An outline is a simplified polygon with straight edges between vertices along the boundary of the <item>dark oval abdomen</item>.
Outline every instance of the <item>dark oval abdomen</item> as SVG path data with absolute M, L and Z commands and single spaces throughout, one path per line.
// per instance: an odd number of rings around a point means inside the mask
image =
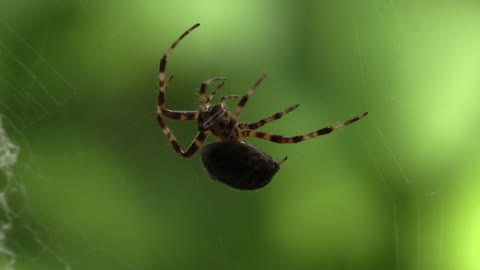
M 248 190 L 252 190 L 260 188 L 268 184 L 272 178 L 280 168 L 277 162 L 268 155 L 251 145 L 244 142 L 233 141 L 231 142 L 214 142 L 203 147 L 202 152 L 202 159 L 204 166 L 212 179 L 217 180 L 237 189 Z

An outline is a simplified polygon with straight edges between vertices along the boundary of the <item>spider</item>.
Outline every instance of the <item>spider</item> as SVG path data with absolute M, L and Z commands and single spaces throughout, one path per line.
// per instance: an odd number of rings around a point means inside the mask
M 264 74 L 243 96 L 235 95 L 225 95 L 220 98 L 220 104 L 209 104 L 222 87 L 226 78 L 222 77 L 211 78 L 201 83 L 199 91 L 198 111 L 187 111 L 173 110 L 165 108 L 165 92 L 173 77 L 166 78 L 166 64 L 173 50 L 188 34 L 201 24 L 197 23 L 184 32 L 168 49 L 161 59 L 159 67 L 159 87 L 157 113 L 157 122 L 175 150 L 181 156 L 187 158 L 192 156 L 204 143 L 209 133 L 212 133 L 216 140 L 202 148 L 202 162 L 210 177 L 236 189 L 251 190 L 262 188 L 269 183 L 287 157 L 277 161 L 254 146 L 241 139 L 247 137 L 254 137 L 281 144 L 288 143 L 298 143 L 318 136 L 325 135 L 359 120 L 367 115 L 366 112 L 342 123 L 322 128 L 304 135 L 288 137 L 255 131 L 266 124 L 279 119 L 297 108 L 298 104 L 292 106 L 282 111 L 255 122 L 238 122 L 239 116 L 250 97 L 266 77 Z M 197 120 L 198 126 L 198 133 L 193 141 L 186 151 L 182 150 L 174 135 L 164 121 L 164 117 L 175 120 L 185 121 L 190 120 Z M 228 110 L 225 101 L 232 99 L 240 99 L 233 112 Z M 219 82 L 207 97 L 206 95 L 207 87 L 214 82 Z

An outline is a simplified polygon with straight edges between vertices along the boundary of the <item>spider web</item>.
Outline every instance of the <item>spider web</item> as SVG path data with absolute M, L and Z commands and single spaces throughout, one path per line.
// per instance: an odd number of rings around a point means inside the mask
M 478 261 L 469 256 L 472 248 L 468 240 L 461 240 L 462 250 L 459 254 L 451 251 L 446 243 L 451 242 L 459 243 L 459 239 L 469 238 L 463 232 L 457 233 L 458 227 L 462 228 L 466 224 L 478 224 L 478 211 L 469 212 L 477 217 L 448 222 L 447 215 L 457 217 L 447 204 L 456 201 L 450 189 L 454 186 L 458 188 L 463 185 L 470 186 L 468 179 L 473 175 L 452 177 L 446 170 L 438 169 L 447 174 L 441 175 L 427 169 L 420 173 L 418 168 L 405 160 L 406 153 L 390 142 L 395 139 L 395 134 L 387 134 L 385 123 L 379 123 L 377 119 L 370 119 L 371 138 L 362 137 L 363 143 L 380 182 L 385 189 L 391 209 L 392 223 L 392 231 L 394 235 L 395 269 L 478 269 Z M 451 111 L 470 111 L 465 115 L 477 113 L 473 105 L 461 100 L 477 90 L 478 84 L 475 73 L 478 68 L 478 49 L 465 47 L 466 54 L 462 55 L 451 52 L 458 51 L 464 42 L 459 40 L 468 40 L 471 33 L 468 24 L 478 25 L 478 20 L 472 20 L 470 12 L 465 12 L 464 21 L 442 20 L 453 17 L 446 6 L 434 10 L 422 5 L 410 10 L 399 9 L 395 1 L 371 1 L 372 7 L 378 19 L 388 22 L 381 29 L 385 37 L 391 39 L 394 49 L 401 50 L 395 42 L 403 37 L 410 37 L 415 46 L 406 41 L 407 46 L 411 46 L 425 54 L 415 54 L 418 58 L 412 61 L 422 66 L 429 66 L 429 61 L 434 62 L 442 68 L 433 68 L 437 77 L 431 77 L 443 83 L 431 83 L 436 86 L 431 95 L 441 96 L 451 92 L 450 87 L 463 88 L 450 96 L 449 106 L 466 106 L 466 110 L 456 109 Z M 367 32 L 359 28 L 367 26 L 359 23 L 356 15 L 353 22 L 363 93 L 368 96 L 369 88 L 377 88 L 375 78 L 367 74 L 367 69 L 376 69 L 372 64 L 367 68 L 368 63 L 372 63 L 364 51 L 368 38 L 359 33 Z M 455 151 L 438 151 L 440 156 L 450 153 L 443 159 L 431 156 L 423 156 L 431 146 L 442 148 L 449 144 L 448 139 L 443 137 L 443 144 L 437 145 L 429 142 L 424 145 L 416 144 L 419 149 L 413 149 L 424 158 L 435 160 L 437 168 L 445 166 L 452 170 L 451 164 L 457 164 L 452 157 L 460 154 L 463 142 L 468 144 L 469 139 L 456 140 L 457 147 Z M 398 89 L 391 101 L 382 100 L 392 108 L 398 107 L 397 101 L 408 102 L 407 95 L 403 95 L 401 91 L 410 92 L 402 87 L 389 86 L 394 89 Z M 441 40 L 448 33 L 458 38 L 437 47 L 433 40 Z M 460 79 L 452 75 L 457 68 L 465 68 L 466 75 Z M 408 72 L 404 72 L 408 79 L 413 79 L 421 84 L 425 81 Z M 406 22 L 413 18 L 418 25 L 413 26 Z M 412 37 L 412 33 L 423 33 L 416 38 Z M 435 115 L 442 112 L 434 106 Z M 460 124 L 465 116 L 456 119 Z M 445 125 L 449 120 L 447 116 L 442 124 Z M 440 77 L 446 71 L 450 76 Z M 410 144 L 415 140 L 422 140 L 415 136 Z M 384 160 L 379 160 L 380 156 L 388 157 Z M 478 205 L 469 207 L 478 210 Z M 424 48 L 423 42 L 430 47 Z M 436 56 L 430 60 L 430 54 Z M 422 73 L 422 69 L 418 68 L 418 73 Z M 469 234 L 478 235 L 477 231 Z M 429 112 L 422 109 L 420 113 Z M 425 37 L 425 33 L 433 33 Z M 410 159 L 416 159 L 413 154 Z M 460 184 L 460 179 L 466 182 Z M 416 95 L 417 99 L 423 95 Z
M 71 121 L 68 117 L 68 104 L 77 98 L 77 88 L 41 52 L 47 49 L 41 45 L 30 43 L 12 26 L 6 22 L 0 21 L 0 54 L 2 60 L 0 81 L 1 91 L 15 93 L 8 99 L 0 101 L 0 169 L 3 174 L 0 198 L 0 269 L 10 270 L 23 269 L 79 269 L 71 265 L 77 263 L 66 255 L 67 249 L 59 238 L 62 232 L 60 227 L 37 216 L 36 207 L 31 205 L 30 200 L 29 185 L 22 181 L 22 176 L 33 175 L 45 185 L 51 185 L 30 142 L 29 134 L 38 128 L 38 125 L 60 117 L 60 121 Z M 74 231 L 82 244 L 81 253 L 75 255 L 75 259 L 86 260 L 100 256 L 111 265 L 115 265 L 115 269 L 137 269 L 117 255 L 112 253 L 98 244 L 90 242 L 89 238 L 78 231 Z M 108 135 L 106 141 L 114 142 L 116 137 L 123 133 Z M 18 54 L 17 50 L 27 51 L 30 57 Z M 43 33 L 45 42 L 49 37 L 48 28 Z M 45 80 L 54 81 L 61 86 L 49 85 Z M 101 145 L 91 151 L 95 152 L 102 148 Z M 16 137 L 17 143 L 12 142 L 11 137 Z M 7 134 L 7 130 L 11 130 L 11 135 Z M 16 164 L 19 159 L 23 164 Z M 20 144 L 23 150 L 20 155 Z M 17 177 L 15 170 L 20 172 Z M 79 151 L 78 155 L 84 155 Z
M 12 170 L 13 165 L 17 162 L 17 157 L 19 150 L 19 148 L 11 142 L 2 126 L 2 120 L 0 116 L 0 169 L 5 176 L 6 180 L 0 194 L 0 205 L 4 216 L 2 219 L 0 226 L 0 253 L 9 258 L 5 266 L 5 269 L 13 269 L 16 259 L 16 255 L 13 251 L 9 249 L 6 243 L 7 236 L 13 225 L 13 218 L 8 200 L 9 196 L 9 193 L 16 192 L 14 187 L 15 183 L 14 174 Z
M 0 266 L 7 270 L 24 269 L 38 269 L 48 265 L 55 269 L 71 269 L 69 263 L 58 253 L 48 238 L 48 228 L 44 230 L 41 225 L 30 219 L 32 208 L 28 200 L 28 189 L 15 172 L 29 170 L 35 167 L 35 154 L 31 152 L 27 135 L 34 125 L 42 121 L 63 108 L 70 98 L 75 96 L 76 90 L 51 64 L 45 57 L 6 22 L 0 20 L 0 33 L 2 37 L 0 41 L 1 72 L 0 82 L 1 92 L 11 91 L 15 93 L 11 99 L 1 99 L 0 104 L 0 169 L 3 173 L 0 197 L 1 212 L 2 216 L 0 222 Z M 69 89 L 66 94 L 58 95 L 51 91 L 44 82 L 35 67 L 43 66 L 54 76 Z M 20 48 L 32 54 L 34 62 L 25 62 L 23 57 L 14 52 Z M 22 159 L 24 164 L 19 167 L 17 163 L 18 159 Z M 11 137 L 16 137 L 17 144 L 13 142 Z M 21 155 L 20 144 L 25 148 Z M 11 44 L 7 44 L 6 40 L 14 40 Z M 24 78 L 26 83 L 18 81 Z M 55 262 L 45 264 L 47 260 Z M 16 43 L 16 47 L 12 47 L 12 43 Z M 8 135 L 7 130 L 13 132 Z

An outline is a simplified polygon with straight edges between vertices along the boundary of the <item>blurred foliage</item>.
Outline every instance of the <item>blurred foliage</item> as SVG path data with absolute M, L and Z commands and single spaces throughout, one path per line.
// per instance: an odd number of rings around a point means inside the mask
M 16 253 L 16 269 L 419 269 L 480 269 L 480 204 L 479 197 L 480 153 L 477 141 L 480 91 L 480 3 L 473 1 L 396 1 L 378 0 L 356 1 L 135 1 L 2 1 L 0 7 L 0 113 L 9 136 L 22 149 L 15 170 L 17 190 L 6 194 L 15 216 L 14 227 L 7 232 L 5 246 Z M 217 76 L 229 77 L 222 94 L 243 94 L 265 71 L 269 76 L 247 104 L 241 119 L 252 122 L 299 102 L 300 108 L 280 121 L 268 125 L 263 131 L 294 136 L 345 120 L 368 110 L 370 116 L 334 134 L 294 145 L 280 145 L 253 139 L 248 140 L 276 158 L 290 157 L 268 187 L 254 192 L 237 191 L 208 179 L 198 155 L 188 160 L 177 156 L 155 121 L 158 62 L 162 54 L 183 31 L 198 21 L 202 24 L 175 49 L 166 70 L 176 76 L 167 93 L 167 108 L 195 110 L 197 99 L 196 90 L 203 80 Z M 167 122 L 185 147 L 195 135 L 195 123 Z M 0 256 L 0 263 L 7 263 L 9 255 Z

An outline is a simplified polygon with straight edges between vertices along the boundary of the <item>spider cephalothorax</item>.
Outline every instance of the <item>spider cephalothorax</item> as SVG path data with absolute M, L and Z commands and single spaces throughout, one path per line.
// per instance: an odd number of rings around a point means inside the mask
M 214 78 L 204 81 L 200 86 L 198 111 L 182 111 L 165 109 L 165 92 L 173 76 L 166 80 L 165 70 L 168 58 L 173 50 L 186 35 L 187 35 L 200 24 L 195 24 L 178 38 L 170 47 L 161 59 L 159 71 L 159 89 L 157 115 L 157 120 L 163 132 L 168 138 L 176 152 L 183 157 L 190 157 L 201 147 L 210 132 L 215 136 L 216 141 L 205 146 L 202 151 L 202 161 L 210 177 L 238 189 L 252 190 L 260 188 L 268 184 L 287 157 L 277 161 L 254 146 L 243 141 L 242 137 L 254 137 L 278 143 L 297 143 L 308 139 L 327 134 L 352 123 L 366 116 L 367 112 L 337 125 L 322 128 L 304 135 L 288 137 L 255 131 L 260 127 L 270 122 L 277 120 L 297 108 L 298 104 L 256 122 L 250 122 L 246 123 L 238 121 L 239 115 L 250 97 L 267 75 L 262 76 L 244 96 L 234 95 L 225 95 L 220 98 L 220 103 L 211 105 L 210 103 L 216 94 L 224 84 L 225 77 Z M 186 151 L 182 150 L 175 137 L 163 120 L 163 117 L 178 120 L 197 120 L 198 126 L 198 134 L 190 146 Z M 229 111 L 225 103 L 229 99 L 240 99 L 233 112 Z M 221 81 L 207 97 L 206 92 L 209 85 L 216 81 Z

